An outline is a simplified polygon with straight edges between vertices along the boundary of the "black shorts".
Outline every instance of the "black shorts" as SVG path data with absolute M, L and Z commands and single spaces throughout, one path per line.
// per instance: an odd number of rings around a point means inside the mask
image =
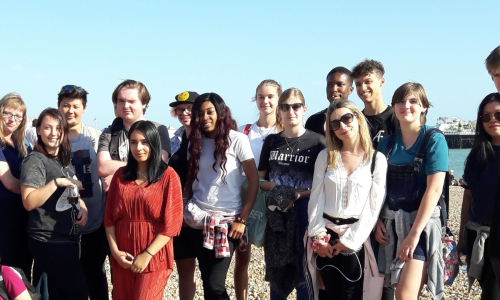
M 195 248 L 194 243 L 199 242 L 199 236 L 195 235 L 196 231 L 188 226 L 182 226 L 179 236 L 173 237 L 174 255 L 174 260 L 178 260 L 190 258 L 196 258 Z

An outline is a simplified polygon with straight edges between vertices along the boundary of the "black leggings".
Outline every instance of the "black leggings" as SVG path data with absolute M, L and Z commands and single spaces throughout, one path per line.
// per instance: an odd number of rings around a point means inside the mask
M 0 251 L 1 263 L 8 266 L 17 267 L 23 270 L 27 278 L 31 281 L 31 271 L 33 260 L 32 256 L 28 248 L 28 235 L 26 231 L 26 226 L 28 222 L 28 213 L 24 207 L 21 200 L 17 201 L 4 199 L 0 199 Z
M 193 237 L 194 235 L 196 257 L 198 260 L 201 277 L 203 281 L 204 295 L 204 300 L 228 300 L 230 299 L 226 291 L 225 282 L 227 274 L 231 261 L 232 256 L 234 252 L 234 248 L 238 245 L 239 240 L 230 238 L 228 238 L 228 241 L 230 249 L 231 257 L 223 258 L 215 258 L 215 250 L 210 250 L 203 247 L 203 237 L 202 230 L 194 230 Z
M 80 260 L 81 264 L 87 284 L 90 298 L 90 300 L 108 300 L 108 286 L 105 268 L 105 262 L 106 256 L 110 254 L 110 251 L 103 224 L 99 229 L 91 233 L 86 234 L 82 234 L 81 241 L 81 256 Z
M 82 268 L 79 259 L 80 243 L 60 243 L 42 242 L 29 238 L 28 242 L 28 246 L 32 254 L 36 264 L 47 274 L 49 295 L 51 300 L 88 300 L 88 291 Z
M 478 281 L 482 289 L 481 300 L 500 300 L 500 287 L 497 280 L 492 262 L 489 257 L 485 256 L 484 266 L 482 271 L 481 280 Z M 466 228 L 465 237 L 465 242 L 468 255 L 467 258 L 467 263 L 470 264 L 470 256 L 477 233 L 476 231 L 472 230 Z M 488 253 L 489 239 L 486 239 L 484 250 L 485 254 Z
M 346 277 L 353 281 L 359 278 L 364 266 L 364 246 L 354 255 L 345 255 L 339 254 L 331 258 L 317 256 L 316 261 L 317 265 L 324 283 L 327 295 L 327 299 L 360 300 L 363 298 L 363 282 L 364 274 L 361 274 L 361 278 L 355 282 L 351 282 L 345 279 L 338 270 L 328 265 L 334 266 L 341 270 Z M 327 229 L 327 233 L 331 235 L 331 241 L 339 238 L 338 234 L 337 234 L 332 231 Z

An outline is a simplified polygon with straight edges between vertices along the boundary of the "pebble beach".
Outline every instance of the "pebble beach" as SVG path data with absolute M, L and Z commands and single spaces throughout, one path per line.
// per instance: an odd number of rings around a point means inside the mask
M 252 256 L 248 272 L 249 279 L 248 300 L 260 300 L 269 299 L 269 284 L 264 280 L 265 272 L 265 264 L 263 248 L 259 248 L 252 246 Z M 446 286 L 446 290 L 445 299 L 480 299 L 481 290 L 477 282 L 473 286 L 469 294 L 467 294 L 468 280 L 464 273 L 460 272 L 452 286 Z M 454 186 L 450 186 L 450 213 L 448 226 L 457 239 L 458 235 L 460 220 L 460 215 L 462 200 L 463 188 Z M 178 299 L 178 274 L 176 269 L 174 269 L 166 286 L 163 299 Z M 233 261 L 229 270 L 226 281 L 227 291 L 231 299 L 235 299 L 233 279 L 234 263 L 234 256 Z M 203 299 L 203 288 L 199 270 L 196 268 L 196 292 L 195 299 Z M 424 287 L 420 299 L 433 299 Z M 111 295 L 112 285 L 110 280 L 109 265 L 106 265 L 108 276 L 108 280 L 111 300 Z M 294 292 L 287 299 L 296 299 Z

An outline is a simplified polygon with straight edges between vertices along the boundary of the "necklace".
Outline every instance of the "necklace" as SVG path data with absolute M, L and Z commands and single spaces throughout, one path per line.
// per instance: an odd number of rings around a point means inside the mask
M 143 179 L 148 180 L 148 176 L 139 172 L 138 170 L 137 173 L 138 180 L 141 175 Z
M 275 127 L 275 125 L 274 125 L 270 127 L 268 132 L 265 136 L 264 135 L 264 134 L 261 128 L 260 123 L 258 120 L 256 123 L 260 136 L 264 136 L 264 137 L 263 138 L 264 141 L 267 137 L 269 135 L 274 131 L 272 127 Z
M 294 149 L 297 145 L 302 135 L 301 135 L 295 143 L 293 147 L 292 148 L 288 142 L 287 138 L 285 136 L 285 140 L 289 148 L 286 149 L 289 150 L 290 150 L 291 147 L 290 155 L 291 154 L 292 154 L 294 150 Z M 297 153 L 299 150 L 301 149 L 297 149 Z
M 359 156 L 357 157 L 364 155 L 364 152 L 357 153 L 345 151 L 345 150 L 343 151 L 339 151 L 342 153 L 344 153 L 350 155 Z

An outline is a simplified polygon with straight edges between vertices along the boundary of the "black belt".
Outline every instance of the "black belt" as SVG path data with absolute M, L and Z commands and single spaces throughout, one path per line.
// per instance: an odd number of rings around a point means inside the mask
M 326 219 L 337 225 L 353 224 L 354 223 L 358 221 L 358 219 L 354 218 L 345 219 L 341 218 L 335 218 L 328 215 L 324 213 L 323 216 Z

